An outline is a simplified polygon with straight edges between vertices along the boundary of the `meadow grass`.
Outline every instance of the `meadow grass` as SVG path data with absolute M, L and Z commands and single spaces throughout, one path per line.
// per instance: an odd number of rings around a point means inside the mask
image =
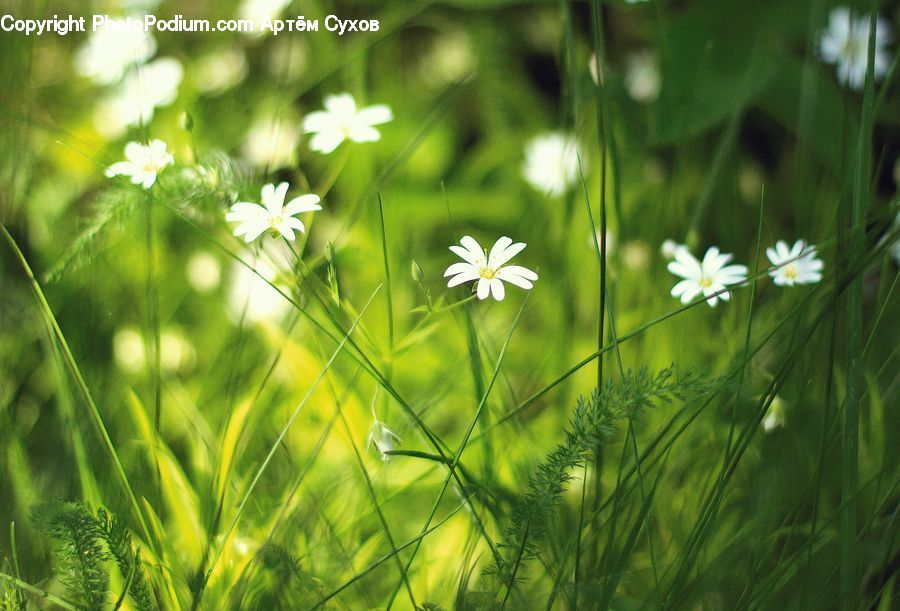
M 115 136 L 104 133 L 103 99 L 115 89 L 75 73 L 85 35 L 55 38 L 2 33 L 0 213 L 0 600 L 3 608 L 242 609 L 889 609 L 896 606 L 898 543 L 897 314 L 900 101 L 895 43 L 888 68 L 876 71 L 875 12 L 899 26 L 897 11 L 872 0 L 851 7 L 869 20 L 865 80 L 858 91 L 836 78 L 819 45 L 833 2 L 792 0 L 759 7 L 736 1 L 447 2 L 345 3 L 346 16 L 379 18 L 379 31 L 340 37 L 326 32 L 255 37 L 238 34 L 159 34 L 156 57 L 176 57 L 186 70 L 175 98 Z M 507 281 L 504 300 L 483 299 L 441 277 L 465 234 L 487 248 L 502 235 L 528 244 L 512 262 L 540 276 L 527 291 Z M 376 142 L 345 142 L 330 154 L 317 154 L 295 124 L 340 91 L 351 91 L 360 105 L 387 103 L 394 113 Z M 269 230 L 247 245 L 225 217 L 235 201 L 258 201 L 264 183 L 320 196 L 323 210 L 301 214 L 306 229 L 292 242 Z M 748 266 L 740 281 L 682 304 L 669 293 L 677 281 L 660 246 L 670 238 L 697 255 L 714 245 Z M 572 175 L 557 194 L 533 188 L 523 167 L 530 138 L 555 129 L 574 138 Z M 149 188 L 103 173 L 128 143 L 159 138 L 175 157 Z M 825 264 L 821 280 L 802 286 L 776 286 L 766 248 L 803 238 Z M 222 91 L 206 88 L 227 66 L 205 69 L 202 58 L 236 48 L 248 67 Z M 633 51 L 650 50 L 662 81 L 652 100 L 634 88 Z M 291 141 L 256 154 L 248 144 L 256 117 L 271 118 L 265 142 Z M 283 12 L 323 20 L 334 8 L 325 2 L 291 3 Z M 101 3 L 61 2 L 54 12 L 97 12 Z M 9 13 L 37 18 L 48 10 L 12 0 Z M 178 13 L 180 3 L 163 0 L 155 14 Z

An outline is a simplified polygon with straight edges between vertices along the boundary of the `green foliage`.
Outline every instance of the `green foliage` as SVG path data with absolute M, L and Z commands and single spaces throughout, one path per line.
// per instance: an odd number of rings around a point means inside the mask
M 157 608 L 139 553 L 133 546 L 132 535 L 118 518 L 103 508 L 99 508 L 95 517 L 81 502 L 52 501 L 39 505 L 33 510 L 34 520 L 39 529 L 53 539 L 57 574 L 66 586 L 71 600 L 80 606 L 89 609 L 101 609 L 110 604 L 109 589 L 110 574 L 107 560 L 114 559 L 134 607 L 142 611 L 149 611 Z
M 128 592 L 136 609 L 147 611 L 157 608 L 141 559 L 139 551 L 134 548 L 131 534 L 118 518 L 103 508 L 98 508 L 97 513 L 97 523 L 109 551 L 116 563 L 123 578 L 126 582 Z
M 250 189 L 248 170 L 226 155 L 215 153 L 200 161 L 195 167 L 161 173 L 157 180 L 159 187 L 150 195 L 139 187 L 128 183 L 127 178 L 115 177 L 113 185 L 100 192 L 92 206 L 92 212 L 83 223 L 83 226 L 67 249 L 45 275 L 44 280 L 48 282 L 58 281 L 63 274 L 89 264 L 114 236 L 117 231 L 122 231 L 137 214 L 149 206 L 167 206 L 178 209 L 192 217 L 206 219 L 237 199 L 240 193 L 255 194 L 247 193 Z
M 562 495 L 572 479 L 572 471 L 583 465 L 600 445 L 612 435 L 621 421 L 635 419 L 658 402 L 667 402 L 707 390 L 712 386 L 710 381 L 691 373 L 676 379 L 673 365 L 652 376 L 647 368 L 642 368 L 636 372 L 629 370 L 622 380 L 615 382 L 609 379 L 603 389 L 597 389 L 588 397 L 580 396 L 565 433 L 565 439 L 539 465 L 529 481 L 529 491 L 515 503 L 510 524 L 494 559 L 495 565 L 490 571 L 504 588 L 509 589 L 515 586 L 522 564 L 527 560 L 537 557 Z
M 44 503 L 34 509 L 34 521 L 39 528 L 53 539 L 57 571 L 72 601 L 86 609 L 102 609 L 108 603 L 109 587 L 109 574 L 105 564 L 110 555 L 103 544 L 104 534 L 97 519 L 80 503 L 74 502 L 58 501 Z
M 21 589 L 16 587 L 10 582 L 3 579 L 0 583 L 0 611 L 24 611 L 27 607 L 27 600 Z
M 292 609 L 309 608 L 322 599 L 325 593 L 320 582 L 301 569 L 300 561 L 282 546 L 267 542 L 256 552 L 251 563 L 251 568 L 234 590 L 230 599 L 229 608 L 236 609 Z
M 47 283 L 57 281 L 66 272 L 89 264 L 102 248 L 106 246 L 115 231 L 119 229 L 140 210 L 141 205 L 147 205 L 146 195 L 134 187 L 123 185 L 103 190 L 99 195 L 93 206 L 92 213 L 83 224 L 82 228 L 66 251 L 46 273 L 44 279 Z

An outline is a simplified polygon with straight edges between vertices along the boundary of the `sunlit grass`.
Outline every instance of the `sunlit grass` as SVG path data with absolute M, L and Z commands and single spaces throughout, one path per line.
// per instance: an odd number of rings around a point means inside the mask
M 2 119 L 0 186 L 0 587 L 4 608 L 316 609 L 893 608 L 897 584 L 897 314 L 897 124 L 896 58 L 885 69 L 871 54 L 860 91 L 821 57 L 820 41 L 831 5 L 795 0 L 767 7 L 710 2 L 394 3 L 345 7 L 381 19 L 379 32 L 349 36 L 158 35 L 158 50 L 132 64 L 173 57 L 184 69 L 175 100 L 158 102 L 151 118 L 116 132 L 102 101 L 118 90 L 70 67 L 83 40 L 2 35 Z M 774 262 L 765 250 L 779 240 L 813 246 L 823 277 L 808 274 L 809 251 Z M 175 163 L 151 163 L 134 148 L 111 178 L 127 142 L 164 141 Z M 661 90 L 629 72 L 635 52 L 660 73 Z M 347 91 L 357 112 L 375 106 L 377 113 L 360 123 L 328 97 Z M 290 210 L 269 201 L 278 184 L 286 182 L 284 204 L 301 195 L 321 203 Z M 490 246 L 505 235 L 515 260 L 491 263 Z M 209 72 L 218 56 L 245 64 L 227 78 Z M 301 8 L 308 19 L 333 9 L 314 2 Z M 869 49 L 885 47 L 870 29 Z

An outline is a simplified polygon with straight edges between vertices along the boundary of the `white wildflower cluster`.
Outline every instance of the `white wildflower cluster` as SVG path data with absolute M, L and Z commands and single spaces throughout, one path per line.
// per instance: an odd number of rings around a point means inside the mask
M 290 184 L 284 181 L 262 185 L 258 201 L 236 201 L 224 216 L 233 226 L 233 234 L 247 244 L 253 244 L 251 265 L 235 265 L 227 289 L 228 314 L 237 322 L 279 319 L 286 314 L 284 275 L 278 269 L 291 269 L 294 262 L 284 260 L 286 249 L 272 249 L 280 241 L 292 242 L 308 228 L 301 216 L 323 210 L 320 194 L 302 193 L 289 197 Z M 308 135 L 310 150 L 327 156 L 346 142 L 359 144 L 377 142 L 382 138 L 378 127 L 393 120 L 392 108 L 382 104 L 359 106 L 351 94 L 342 93 L 325 97 L 323 109 L 309 113 L 301 120 L 282 113 L 251 129 L 244 153 L 257 165 L 268 168 L 291 166 L 300 133 Z M 527 245 L 502 235 L 488 250 L 468 234 L 449 250 L 462 260 L 449 265 L 444 272 L 448 289 L 467 284 L 478 300 L 504 301 L 508 284 L 526 290 L 532 289 L 539 276 L 533 269 L 510 263 Z M 701 297 L 710 307 L 731 299 L 731 289 L 747 282 L 748 267 L 733 262 L 734 256 L 713 245 L 698 259 L 686 245 L 668 239 L 660 247 L 669 271 L 680 279 L 669 293 L 686 305 Z M 582 157 L 576 137 L 560 131 L 540 134 L 526 144 L 521 175 L 537 191 L 552 198 L 570 193 L 582 176 Z M 767 272 L 776 286 L 798 286 L 820 282 L 824 267 L 815 248 L 801 239 L 791 245 L 781 239 L 765 251 L 771 265 Z M 107 175 L 127 177 L 133 184 L 150 190 L 161 171 L 175 162 L 162 140 L 152 140 L 147 143 L 129 142 L 125 147 L 125 160 L 110 165 Z M 151 74 L 154 66 L 143 64 L 143 71 L 128 73 L 128 65 L 144 63 L 156 50 L 151 38 L 129 42 L 114 62 L 102 63 L 96 50 L 84 50 L 84 73 L 103 83 Z M 208 253 L 198 252 L 189 261 L 185 272 L 191 285 L 199 294 L 217 290 L 222 274 L 218 261 Z M 629 91 L 636 100 L 651 101 L 658 91 L 659 81 L 654 58 L 641 58 L 645 65 L 630 78 Z M 400 437 L 375 416 L 367 437 L 367 447 L 374 447 L 385 462 L 400 442 Z M 144 355 L 138 355 L 136 333 L 126 328 L 116 342 L 117 357 L 122 367 L 136 372 L 143 367 Z M 636 241 L 623 244 L 620 255 L 629 271 L 644 270 L 651 256 L 645 243 Z M 153 112 L 155 101 L 134 110 L 140 122 Z M 777 426 L 779 416 L 773 409 L 766 423 L 767 431 Z M 172 334 L 167 343 L 169 354 L 177 354 Z M 614 236 L 608 233 L 608 252 L 614 250 Z M 170 363 L 175 370 L 184 359 L 172 357 Z M 230 86 L 234 78 L 229 78 L 212 90 Z
M 702 294 L 709 306 L 714 308 L 719 300 L 728 301 L 731 295 L 727 287 L 742 284 L 747 281 L 747 267 L 739 264 L 730 264 L 734 255 L 720 252 L 718 247 L 710 247 L 701 259 L 695 258 L 687 246 L 670 239 L 663 242 L 661 252 L 666 259 L 671 259 L 666 269 L 682 279 L 671 290 L 671 295 L 686 305 Z M 824 263 L 818 258 L 815 247 L 809 245 L 803 240 L 798 240 L 791 246 L 779 239 L 774 246 L 766 249 L 766 255 L 772 265 L 767 272 L 776 286 L 795 286 L 818 283 L 821 279 Z

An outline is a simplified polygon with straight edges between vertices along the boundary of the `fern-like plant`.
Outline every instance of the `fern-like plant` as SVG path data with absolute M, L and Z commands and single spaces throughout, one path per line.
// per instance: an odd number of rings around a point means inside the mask
M 58 501 L 41 504 L 34 511 L 35 524 L 54 539 L 54 555 L 58 572 L 72 602 L 87 609 L 101 609 L 106 605 L 109 591 L 109 575 L 105 564 L 109 555 L 103 544 L 103 535 L 96 518 L 80 503 Z
M 709 385 L 699 376 L 689 374 L 676 379 L 673 368 L 669 367 L 652 376 L 645 367 L 636 372 L 629 370 L 620 382 L 609 380 L 602 389 L 595 389 L 591 395 L 580 397 L 565 434 L 565 438 L 540 464 L 529 482 L 529 490 L 514 505 L 510 526 L 506 529 L 503 542 L 498 546 L 494 566 L 486 572 L 496 576 L 499 583 L 499 593 L 508 592 L 515 587 L 522 565 L 539 554 L 540 545 L 574 470 L 583 465 L 597 446 L 612 435 L 620 421 L 637 417 L 658 402 L 668 402 L 700 391 Z
M 149 611 L 157 608 L 141 561 L 139 552 L 134 549 L 132 542 L 131 534 L 118 518 L 101 507 L 97 512 L 97 521 L 100 532 L 106 543 L 110 554 L 115 561 L 127 585 L 127 590 L 135 608 L 141 611 Z
M 54 501 L 41 504 L 33 510 L 36 525 L 53 539 L 56 569 L 67 589 L 69 599 L 78 606 L 88 609 L 101 609 L 109 605 L 109 559 L 114 560 L 120 571 L 127 592 L 130 596 L 133 607 L 142 611 L 150 611 L 158 609 L 138 552 L 134 547 L 131 534 L 118 518 L 102 507 L 97 510 L 96 516 L 83 504 L 76 502 Z

